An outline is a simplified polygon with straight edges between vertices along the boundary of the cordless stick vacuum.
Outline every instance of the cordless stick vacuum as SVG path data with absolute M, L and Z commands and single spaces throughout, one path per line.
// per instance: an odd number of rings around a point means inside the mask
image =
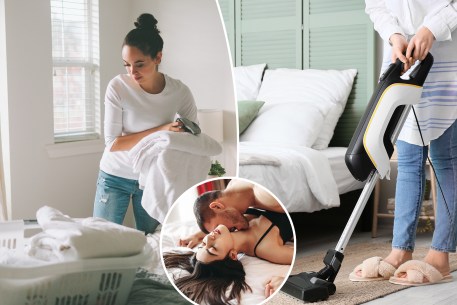
M 306 302 L 313 302 L 325 300 L 336 292 L 334 281 L 338 273 L 344 257 L 344 251 L 366 204 L 378 180 L 390 176 L 390 159 L 394 150 L 393 146 L 413 104 L 418 104 L 422 93 L 422 87 L 433 63 L 433 56 L 429 53 L 424 60 L 419 63 L 410 74 L 408 79 L 401 79 L 403 65 L 401 61 L 391 64 L 381 77 L 364 114 L 360 121 L 352 138 L 345 156 L 345 162 L 352 175 L 359 181 L 367 181 L 354 209 L 335 249 L 328 250 L 323 260 L 325 267 L 317 272 L 305 272 L 290 276 L 281 290 L 290 295 Z

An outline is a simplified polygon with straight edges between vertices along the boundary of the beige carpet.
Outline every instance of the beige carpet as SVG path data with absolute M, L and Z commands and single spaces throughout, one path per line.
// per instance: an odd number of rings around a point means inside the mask
M 320 305 L 348 305 L 359 304 L 399 291 L 407 287 L 392 284 L 387 281 L 365 282 L 353 283 L 348 278 L 349 273 L 359 264 L 365 259 L 372 256 L 379 256 L 384 257 L 390 252 L 391 244 L 387 243 L 365 243 L 350 245 L 345 249 L 345 257 L 341 268 L 335 281 L 337 290 L 335 294 L 331 296 L 325 301 L 313 303 Z M 318 271 L 324 266 L 322 260 L 326 253 L 320 253 L 296 260 L 293 269 L 292 274 L 307 271 Z M 303 304 L 303 302 L 286 294 L 281 291 L 265 304 L 272 305 L 288 305 Z M 424 257 L 427 252 L 428 248 L 416 248 L 414 255 L 414 259 L 420 259 Z M 457 270 L 457 254 L 450 254 L 451 271 Z

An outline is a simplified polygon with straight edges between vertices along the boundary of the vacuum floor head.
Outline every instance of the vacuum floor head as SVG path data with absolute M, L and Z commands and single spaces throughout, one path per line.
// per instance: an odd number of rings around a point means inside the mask
M 316 272 L 304 272 L 299 274 L 289 276 L 288 280 L 281 289 L 284 292 L 300 300 L 307 302 L 313 302 L 322 301 L 328 299 L 329 295 L 333 295 L 336 291 L 336 287 L 333 283 L 319 278 Z

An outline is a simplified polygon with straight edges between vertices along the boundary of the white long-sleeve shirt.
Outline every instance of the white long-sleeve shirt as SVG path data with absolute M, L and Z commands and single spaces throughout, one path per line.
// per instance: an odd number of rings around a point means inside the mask
M 155 94 L 150 94 L 145 91 L 127 74 L 121 74 L 112 79 L 108 85 L 105 96 L 105 116 L 104 125 L 105 143 L 106 147 L 100 162 L 100 169 L 109 174 L 124 178 L 137 180 L 139 174 L 133 172 L 133 164 L 128 155 L 128 151 L 121 151 L 111 152 L 110 149 L 117 136 L 132 134 L 163 125 L 174 121 L 177 115 L 181 117 L 185 117 L 193 121 L 197 122 L 197 109 L 190 89 L 180 81 L 165 75 L 165 86 L 161 93 Z
M 366 6 L 365 10 L 373 22 L 375 29 L 384 41 L 384 49 L 381 75 L 391 62 L 391 54 L 392 48 L 388 42 L 391 35 L 397 33 L 404 35 L 409 40 L 422 26 L 426 27 L 432 32 L 436 39 L 430 52 L 434 57 L 434 64 L 426 80 L 420 103 L 413 107 L 416 111 L 424 139 L 425 145 L 442 135 L 447 128 L 452 125 L 457 118 L 457 0 L 365 0 Z M 411 111 L 398 139 L 417 145 L 422 145 L 415 118 Z

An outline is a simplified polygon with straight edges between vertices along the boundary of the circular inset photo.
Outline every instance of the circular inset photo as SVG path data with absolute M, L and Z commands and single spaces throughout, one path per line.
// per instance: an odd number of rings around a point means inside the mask
M 227 304 L 235 305 L 240 304 L 252 305 L 264 303 L 278 292 L 291 272 L 296 253 L 295 232 L 289 215 L 277 197 L 262 186 L 249 180 L 234 177 L 209 180 L 189 189 L 179 197 L 170 210 L 163 224 L 161 236 L 161 252 L 163 265 L 170 281 L 183 296 L 195 304 L 206 304 L 210 305 Z

